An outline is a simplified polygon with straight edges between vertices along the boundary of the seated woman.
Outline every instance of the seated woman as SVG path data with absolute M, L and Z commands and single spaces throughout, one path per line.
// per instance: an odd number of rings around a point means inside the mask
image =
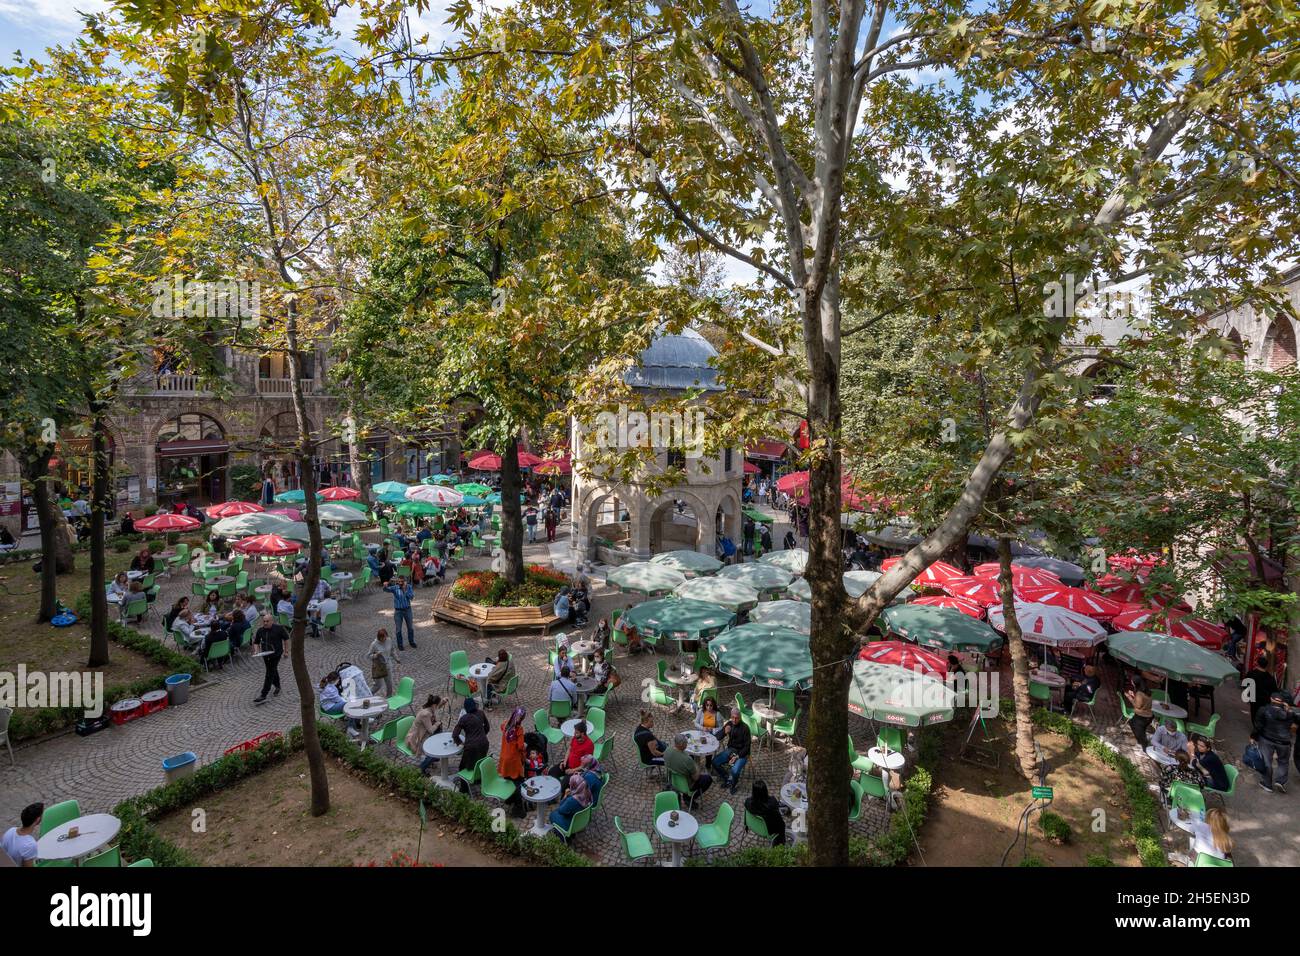
M 706 691 L 716 691 L 718 684 L 715 671 L 711 668 L 701 667 L 698 672 L 697 680 L 692 690 L 693 702 L 698 704 L 704 697 Z
M 321 679 L 319 685 L 319 702 L 321 711 L 328 714 L 342 714 L 346 703 L 338 687 L 339 676 L 337 672 L 331 672 Z
M 587 755 L 582 758 L 580 771 L 590 791 L 593 803 L 598 800 L 600 791 L 604 784 L 603 769 L 595 759 L 593 755 Z
M 745 799 L 745 810 L 763 820 L 768 831 L 772 836 L 774 845 L 783 845 L 785 841 L 785 822 L 781 812 L 781 804 L 769 794 L 766 782 L 760 779 L 754 781 L 750 798 Z
M 177 618 L 183 615 L 188 615 L 190 600 L 189 596 L 182 596 L 176 601 L 164 616 L 164 631 L 172 629 Z
M 142 597 L 147 598 L 148 596 L 143 588 L 142 583 L 139 579 L 130 580 L 127 593 L 124 598 L 122 604 L 124 611 L 131 601 L 136 600 Z M 133 620 L 137 622 L 143 620 L 143 615 L 136 615 Z
M 616 687 L 622 682 L 613 666 L 607 659 L 604 650 L 597 650 L 593 656 L 592 673 L 597 682 L 595 694 L 604 694 L 612 687 Z
M 1211 741 L 1202 736 L 1196 736 L 1194 743 L 1194 755 L 1190 764 L 1191 769 L 1199 773 L 1201 786 L 1220 791 L 1227 791 L 1230 785 L 1223 761 L 1213 749 Z
M 1193 820 L 1191 834 L 1191 849 L 1193 853 L 1205 853 L 1215 858 L 1227 860 L 1232 860 L 1233 843 L 1230 833 L 1228 818 L 1224 810 L 1216 807 L 1206 811 L 1204 822 Z
M 718 708 L 716 698 L 710 697 L 704 700 L 702 705 L 696 710 L 695 723 L 696 729 L 709 733 L 721 740 L 723 733 L 724 718 Z
M 203 604 L 203 613 L 215 617 L 219 616 L 221 609 L 221 600 L 216 590 L 207 592 Z
M 573 818 L 580 811 L 592 805 L 593 799 L 590 789 L 583 775 L 579 773 L 573 773 L 568 780 L 568 787 L 560 804 L 549 816 L 549 822 L 566 830 L 571 826 Z
M 444 703 L 441 696 L 430 694 L 416 716 L 406 737 L 405 743 L 412 753 L 422 754 L 423 743 L 429 737 L 442 732 L 444 728 L 438 715 Z M 420 770 L 423 774 L 438 759 L 434 757 L 422 756 Z
M 109 584 L 106 589 L 107 594 L 110 599 L 120 600 L 124 601 L 130 589 L 128 577 L 125 572 L 119 572 Z
M 130 566 L 130 570 L 151 574 L 155 572 L 155 560 L 147 547 L 141 549 L 139 553 L 132 559 Z
M 609 619 L 610 618 L 606 617 L 600 620 L 597 625 L 593 635 L 593 639 L 598 642 L 602 651 L 608 650 L 611 644 L 612 630 Z

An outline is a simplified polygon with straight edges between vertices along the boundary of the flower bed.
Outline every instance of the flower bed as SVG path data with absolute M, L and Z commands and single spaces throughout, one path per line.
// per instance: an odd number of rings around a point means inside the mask
M 493 571 L 465 571 L 457 577 L 451 593 L 454 598 L 478 605 L 489 607 L 539 607 L 552 604 L 561 587 L 568 583 L 567 577 L 562 573 L 540 565 L 530 565 L 525 570 L 525 579 L 522 585 L 513 585 L 502 575 Z

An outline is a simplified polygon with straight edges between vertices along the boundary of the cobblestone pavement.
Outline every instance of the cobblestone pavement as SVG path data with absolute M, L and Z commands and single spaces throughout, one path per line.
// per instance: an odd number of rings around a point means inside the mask
M 299 723 L 299 699 L 287 654 L 279 667 L 284 691 L 261 706 L 253 704 L 265 673 L 258 659 L 230 665 L 212 673 L 210 683 L 194 689 L 187 703 L 84 738 L 71 733 L 16 748 L 17 767 L 11 769 L 0 754 L 0 821 L 15 820 L 23 806 L 37 799 L 48 803 L 76 797 L 84 812 L 107 811 L 126 796 L 142 793 L 163 783 L 162 758 L 192 749 L 202 765 L 221 756 L 226 748 L 268 731 L 285 731 Z M 661 783 L 641 770 L 631 738 L 639 714 L 641 680 L 654 675 L 654 655 L 616 658 L 624 683 L 609 699 L 606 731 L 616 734 L 611 784 L 605 804 L 609 814 L 598 815 L 574 841 L 574 847 L 607 865 L 625 860 L 612 817 L 618 814 L 625 828 L 650 834 L 662 861 L 669 853 L 653 833 L 652 806 Z M 520 676 L 519 699 L 530 714 L 546 705 L 550 677 L 547 654 L 551 639 L 536 634 L 478 637 L 472 632 L 433 620 L 430 605 L 435 588 L 418 588 L 414 602 L 418 649 L 401 651 L 396 677 L 415 677 L 417 703 L 429 693 L 446 691 L 449 653 L 466 649 L 472 661 L 482 660 L 502 646 L 512 652 Z M 336 635 L 307 640 L 307 658 L 313 684 L 345 658 L 360 663 L 378 626 L 392 628 L 391 597 L 380 590 L 342 603 L 343 623 Z M 700 822 L 713 821 L 723 797 L 736 809 L 731 852 L 762 842 L 743 830 L 743 802 L 752 780 L 760 778 L 779 787 L 788 765 L 788 747 L 779 744 L 763 749 L 757 748 L 735 797 L 713 786 L 696 807 Z M 180 595 L 189 593 L 191 575 L 185 570 L 162 582 L 162 593 L 142 629 L 161 639 L 161 613 Z M 888 815 L 878 801 L 866 800 L 854 832 L 865 834 L 884 828 Z M 656 734 L 667 741 L 673 732 L 693 726 L 692 717 L 656 708 Z M 636 598 L 597 587 L 591 622 Z M 874 732 L 868 723 L 851 719 L 859 751 L 874 745 Z M 740 684 L 720 686 L 720 700 L 729 701 L 737 691 L 754 701 L 757 688 Z M 544 563 L 550 558 L 546 544 L 526 545 L 526 559 Z M 487 558 L 475 557 L 462 562 L 461 569 L 486 567 Z M 488 711 L 495 728 L 506 718 L 504 707 Z M 385 756 L 398 761 L 407 760 L 390 744 L 383 744 Z M 500 732 L 494 728 L 493 753 L 498 752 Z

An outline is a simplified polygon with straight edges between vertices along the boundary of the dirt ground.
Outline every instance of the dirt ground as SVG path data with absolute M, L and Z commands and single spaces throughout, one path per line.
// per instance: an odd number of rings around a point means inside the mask
M 202 801 L 206 833 L 192 832 L 193 810 L 169 814 L 154 826 L 165 837 L 193 854 L 206 866 L 320 866 L 383 865 L 395 851 L 416 858 L 420 821 L 414 804 L 382 792 L 329 760 L 330 812 L 316 819 L 308 813 L 310 787 L 305 756 L 297 754 L 281 765 L 262 772 L 229 789 L 214 793 Z M 452 831 L 431 814 L 418 857 L 420 864 L 452 866 L 499 866 L 508 865 Z
M 1020 815 L 1032 801 L 1029 785 L 1015 768 L 1012 727 L 999 719 L 987 723 L 992 740 L 983 741 L 978 729 L 973 740 L 997 753 L 998 767 L 976 765 L 957 756 L 968 729 L 964 721 L 945 728 L 942 759 L 935 769 L 935 789 L 928 817 L 920 834 L 925 866 L 998 866 L 1015 837 Z M 1055 790 L 1049 811 L 1064 817 L 1072 831 L 1069 843 L 1057 846 L 1046 839 L 1034 813 L 1029 829 L 1028 854 L 1047 866 L 1085 866 L 1089 856 L 1104 856 L 1117 866 L 1139 866 L 1137 853 L 1124 842 L 1130 814 L 1120 777 L 1063 737 L 1040 732 L 1037 738 L 1050 767 L 1047 783 Z M 1007 856 L 1007 866 L 1019 865 L 1024 855 L 1023 838 Z M 1094 832 L 1094 820 L 1105 826 L 1101 832 Z

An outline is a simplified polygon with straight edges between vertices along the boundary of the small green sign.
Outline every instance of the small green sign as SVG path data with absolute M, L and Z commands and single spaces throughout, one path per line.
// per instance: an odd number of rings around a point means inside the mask
M 1053 788 L 1049 787 L 1044 787 L 1034 786 L 1031 791 L 1033 799 L 1042 799 L 1051 800 L 1053 797 Z

